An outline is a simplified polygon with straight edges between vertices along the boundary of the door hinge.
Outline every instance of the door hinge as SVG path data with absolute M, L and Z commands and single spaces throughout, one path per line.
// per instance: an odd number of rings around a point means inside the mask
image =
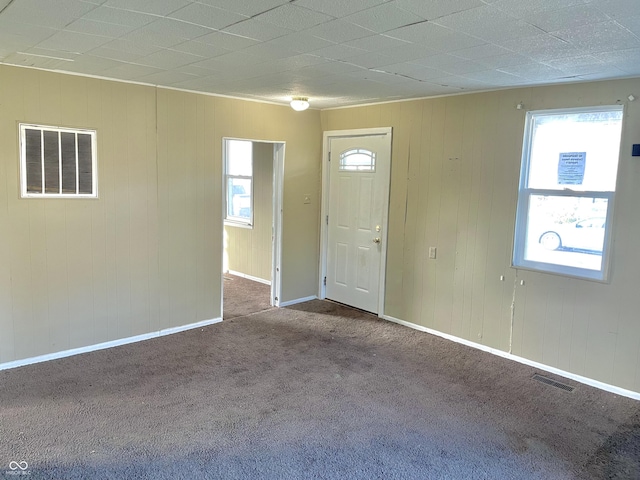
M 327 278 L 325 275 L 323 283 L 325 287 L 327 284 Z
M 328 152 L 328 161 L 331 162 L 331 152 Z
M 329 217 L 330 216 L 326 215 L 326 223 L 328 226 L 329 222 Z

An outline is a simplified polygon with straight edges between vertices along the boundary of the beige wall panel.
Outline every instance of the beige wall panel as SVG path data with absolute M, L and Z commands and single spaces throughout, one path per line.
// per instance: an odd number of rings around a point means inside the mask
M 65 249 L 61 257 L 66 259 L 67 267 L 66 273 L 68 294 L 69 345 L 72 349 L 94 343 L 93 270 L 92 258 L 93 254 L 91 229 L 92 219 L 92 200 L 84 200 L 78 201 L 65 201 L 67 223 L 65 227 L 67 235 Z M 58 330 L 54 318 L 51 327 L 52 333 Z M 49 272 L 52 279 L 56 272 Z M 53 254 L 56 250 L 50 250 Z M 55 226 L 51 228 L 60 228 Z
M 386 314 L 506 351 L 511 340 L 513 354 L 640 392 L 640 322 L 636 321 L 640 304 L 636 292 L 640 290 L 640 261 L 635 244 L 640 234 L 640 219 L 634 210 L 640 202 L 640 163 L 629 155 L 640 125 L 640 104 L 627 102 L 626 97 L 640 88 L 639 80 L 621 81 L 520 89 L 412 102 L 414 109 L 389 105 L 325 111 L 322 115 L 324 130 L 364 128 L 375 124 L 375 118 L 394 129 L 393 167 L 391 197 Z M 524 122 L 526 110 L 626 103 L 617 198 L 614 215 L 614 241 L 610 284 L 603 284 L 510 268 Z M 415 172 L 407 163 L 407 152 L 415 146 L 411 133 L 420 122 L 422 126 L 418 188 L 412 182 Z M 438 247 L 438 259 L 424 260 L 429 245 Z M 511 334 L 511 305 L 514 298 L 513 338 Z M 459 155 L 459 164 L 450 164 L 447 158 Z M 515 105 L 522 100 L 525 110 L 516 110 Z M 429 129 L 424 123 L 429 114 L 432 120 Z M 416 305 L 421 302 L 421 314 L 416 316 Z
M 17 360 L 215 318 L 221 316 L 222 188 L 221 140 L 223 135 L 287 142 L 285 180 L 283 286 L 283 301 L 313 295 L 317 288 L 321 129 L 317 110 L 298 114 L 287 108 L 25 69 L 0 66 L 0 104 L 0 138 L 2 142 L 0 174 L 0 218 L 7 231 L 0 242 L 0 259 L 5 259 L 0 274 L 0 363 Z M 22 121 L 97 129 L 99 200 L 35 200 L 19 198 L 17 123 Z M 314 204 L 303 206 L 303 194 L 311 194 Z

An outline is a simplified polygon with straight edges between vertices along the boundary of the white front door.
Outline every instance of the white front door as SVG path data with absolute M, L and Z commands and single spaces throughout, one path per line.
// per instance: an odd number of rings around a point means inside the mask
M 374 313 L 379 311 L 383 254 L 386 248 L 386 215 L 388 204 L 390 161 L 390 133 L 370 136 L 329 137 L 329 194 L 327 228 L 326 298 Z

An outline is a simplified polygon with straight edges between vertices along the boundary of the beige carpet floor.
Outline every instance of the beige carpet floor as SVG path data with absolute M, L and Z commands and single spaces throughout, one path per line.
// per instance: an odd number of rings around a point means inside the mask
M 272 309 L 268 305 L 256 313 L 226 311 L 223 323 L 126 346 L 0 372 L 0 478 L 15 479 L 10 466 L 27 461 L 29 478 L 48 479 L 555 479 L 640 479 L 640 403 L 557 377 L 552 377 L 576 388 L 572 393 L 531 379 L 537 370 L 386 321 L 330 302 L 314 301 L 283 309 Z M 265 306 L 263 285 L 252 285 L 236 279 L 225 282 L 225 295 L 232 295 L 232 283 L 245 291 L 244 305 L 249 297 Z

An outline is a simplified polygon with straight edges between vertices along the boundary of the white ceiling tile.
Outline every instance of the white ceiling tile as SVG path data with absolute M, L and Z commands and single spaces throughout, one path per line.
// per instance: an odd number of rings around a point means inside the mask
M 218 32 L 213 32 L 196 38 L 198 42 L 204 43 L 231 50 L 239 50 L 258 43 L 258 40 L 251 39 L 227 32 L 220 31 Z
M 46 57 L 50 57 L 69 60 L 80 61 L 84 56 L 84 55 L 76 53 L 67 52 L 52 50 L 41 48 L 36 47 L 32 47 L 24 51 L 26 53 Z
M 454 75 L 461 75 L 473 72 L 486 70 L 486 66 L 478 62 L 461 59 L 452 55 L 446 54 L 439 54 L 416 60 L 411 63 L 413 63 L 442 71 Z
M 640 75 L 640 48 L 633 49 L 624 50 L 603 52 L 592 55 L 598 60 L 605 64 L 610 68 L 615 68 L 627 72 L 632 72 Z
M 595 57 L 591 55 L 581 55 L 583 56 L 572 57 L 560 59 L 552 60 L 544 63 L 563 72 L 567 75 L 573 76 L 577 76 L 589 74 L 595 74 L 603 72 L 607 68 L 606 64 L 600 61 Z
M 353 56 L 348 58 L 348 62 L 362 67 L 369 68 L 375 68 L 394 63 L 396 60 L 392 57 L 377 53 L 373 52 L 368 52 Z
M 525 21 L 547 32 L 552 32 L 561 29 L 571 28 L 605 21 L 609 19 L 603 12 L 589 5 L 580 5 L 554 10 L 550 10 L 524 17 Z
M 226 28 L 225 31 L 236 35 L 243 36 L 247 38 L 259 41 L 265 41 L 280 37 L 295 32 L 292 30 L 281 27 L 278 27 L 269 23 L 254 19 L 249 19 Z
M 544 82 L 565 77 L 568 75 L 561 70 L 548 65 L 537 63 L 530 63 L 528 64 L 516 65 L 502 68 L 498 70 L 506 73 L 528 79 L 529 80 L 539 82 Z
M 307 30 L 306 33 L 328 40 L 335 43 L 342 43 L 361 38 L 370 36 L 373 33 L 369 30 L 340 20 L 335 20 L 319 25 Z
M 537 61 L 542 61 L 579 55 L 581 52 L 575 45 L 552 34 L 535 35 L 537 36 L 515 38 L 501 44 L 509 50 L 531 58 Z
M 39 42 L 38 47 L 69 52 L 84 53 L 110 42 L 113 38 L 65 31 L 60 31 L 40 43 Z
M 307 76 L 319 77 L 329 75 L 338 75 L 362 69 L 361 67 L 341 61 L 332 61 L 317 65 L 313 65 L 300 70 L 300 73 Z
M 46 26 L 52 28 L 59 29 L 63 28 L 75 19 L 80 18 L 97 6 L 77 0 L 62 0 L 54 2 L 44 2 L 36 0 L 22 0 L 11 2 L 2 12 L 2 16 L 3 20 L 12 22 Z
M 531 62 L 531 59 L 528 57 L 520 54 L 514 53 L 507 54 L 487 57 L 479 58 L 475 61 L 484 65 L 489 69 L 497 69 L 514 65 L 526 64 Z
M 410 45 L 410 43 L 403 40 L 398 39 L 385 35 L 373 35 L 345 42 L 346 45 L 370 51 L 375 52 L 379 52 L 382 50 L 397 47 L 401 48 Z
M 452 54 L 458 57 L 473 60 L 512 53 L 510 50 L 491 43 L 486 43 L 481 45 L 457 50 Z
M 293 70 L 297 72 L 297 70 L 303 67 L 320 64 L 329 61 L 329 60 L 319 56 L 311 54 L 301 54 L 299 55 L 293 56 L 280 59 L 275 62 L 280 69 L 284 71 Z
M 65 69 L 70 67 L 70 65 L 74 61 L 68 61 L 62 58 L 39 55 L 32 55 L 28 53 L 13 53 L 8 55 L 3 58 L 3 61 L 9 64 L 22 66 L 49 69 Z
M 461 12 L 476 7 L 482 6 L 486 3 L 481 0 L 457 0 L 435 1 L 413 0 L 396 0 L 396 4 L 400 7 L 416 14 L 428 20 L 431 20 L 455 13 Z
M 269 42 L 262 42 L 244 49 L 243 53 L 256 56 L 257 57 L 271 60 L 294 56 L 300 53 L 296 50 L 272 44 Z
M 126 63 L 110 69 L 106 73 L 110 76 L 114 78 L 126 80 L 131 80 L 131 79 L 161 71 L 161 70 L 153 67 L 129 63 Z
M 15 0 L 0 15 L 0 58 L 24 64 L 129 80 L 133 80 L 223 94 L 237 94 L 248 98 L 286 100 L 286 96 L 298 91 L 318 99 L 314 105 L 322 107 L 492 88 L 640 75 L 640 13 L 637 0 L 296 0 L 61 0 Z M 29 54 L 19 59 L 17 51 Z M 245 18 L 262 14 L 263 19 Z
M 194 77 L 210 77 L 215 75 L 219 72 L 192 64 L 188 65 L 184 65 L 174 70 L 179 71 L 190 75 Z
M 635 35 L 640 37 L 640 15 L 636 15 L 618 19 L 616 21 Z
M 186 65 L 202 61 L 204 57 L 183 52 L 180 52 L 172 50 L 161 50 L 150 55 L 143 57 L 136 61 L 138 64 L 150 66 L 165 70 L 174 69 Z
M 132 27 L 141 27 L 156 20 L 159 18 L 155 15 L 140 13 L 113 7 L 104 6 L 100 6 L 83 16 L 84 19 Z
M 90 55 L 113 60 L 124 62 L 134 62 L 143 56 L 141 55 L 135 54 L 125 51 L 126 50 L 108 48 L 104 46 L 102 46 L 89 51 Z
M 198 3 L 192 3 L 170 14 L 170 18 L 175 18 L 198 25 L 219 30 L 249 18 L 246 16 Z
M 288 49 L 292 49 L 300 53 L 305 53 L 314 51 L 334 44 L 334 43 L 324 39 L 310 35 L 305 32 L 297 32 L 264 42 L 277 47 Z
M 361 11 L 343 18 L 342 20 L 349 22 L 377 33 L 382 33 L 397 28 L 415 23 L 425 21 L 422 17 L 397 7 L 394 3 L 386 3 L 384 4 Z
M 107 0 L 103 5 L 139 12 L 149 13 L 160 16 L 165 16 L 182 8 L 191 3 L 191 0 L 111 0 Z
M 592 53 L 614 50 L 622 50 L 640 47 L 640 38 L 634 35 L 615 21 L 606 22 L 558 31 L 553 34 L 573 44 L 577 49 Z
M 458 32 L 452 32 L 451 34 L 441 37 L 433 39 L 429 44 L 429 48 L 439 52 L 455 52 L 459 50 L 464 50 L 473 47 L 484 45 L 485 41 L 481 39 Z
M 314 51 L 314 55 L 329 59 L 338 60 L 348 59 L 349 57 L 353 57 L 367 52 L 363 50 L 340 44 L 342 45 L 334 45 L 327 47 Z
M 583 5 L 592 0 L 498 0 L 492 3 L 492 6 L 501 10 L 512 17 L 521 19 L 547 11 L 551 11 L 573 6 Z
M 144 43 L 134 43 L 133 41 L 122 39 L 115 39 L 103 45 L 102 47 L 119 51 L 138 56 L 146 56 L 161 49 L 161 47 Z
M 4 34 L 13 35 L 21 37 L 23 42 L 31 44 L 35 44 L 55 34 L 58 30 L 44 26 L 25 23 L 18 23 L 7 19 L 3 16 L 0 16 L 0 32 Z
M 423 81 L 436 78 L 443 76 L 443 71 L 433 68 L 426 67 L 421 65 L 406 63 L 398 63 L 396 64 L 388 65 L 378 68 L 378 70 L 382 70 L 392 74 L 400 75 Z
M 134 77 L 135 80 L 146 83 L 172 86 L 177 83 L 182 82 L 189 80 L 193 80 L 194 76 L 182 72 L 176 71 L 163 71 L 161 72 L 153 73 L 149 75 L 145 75 L 138 77 Z
M 290 0 L 262 0 L 258 1 L 254 0 L 199 0 L 197 2 L 220 8 L 236 13 L 251 17 L 284 4 L 288 4 Z
M 432 22 L 425 21 L 420 23 L 395 29 L 385 33 L 389 36 L 409 42 L 427 45 L 434 40 L 445 37 L 452 34 L 452 30 Z
M 611 79 L 612 75 L 619 77 L 628 77 L 629 75 L 638 76 L 640 73 L 637 68 L 632 71 L 626 71 L 610 68 L 605 72 L 580 75 L 579 78 L 582 81 L 597 81 L 602 80 Z
M 331 16 L 291 4 L 287 4 L 265 12 L 255 17 L 260 20 L 280 27 L 296 31 L 304 30 L 328 21 L 334 19 Z
M 85 74 L 96 75 L 108 77 L 113 77 L 111 74 L 112 69 L 116 68 L 122 65 L 122 63 L 115 60 L 93 57 L 90 55 L 84 55 L 75 61 L 70 63 L 65 63 L 64 70 L 67 71 Z
M 137 27 L 101 22 L 82 18 L 77 20 L 76 20 L 65 28 L 65 30 L 73 32 L 104 36 L 115 38 L 119 37 L 132 31 Z
M 503 41 L 522 36 L 530 36 L 542 33 L 545 33 L 538 28 L 521 20 L 515 20 L 503 12 L 489 5 L 472 9 L 442 17 L 434 21 L 435 24 L 482 39 L 490 43 L 499 43 Z
M 592 0 L 591 5 L 601 10 L 611 18 L 616 19 L 623 19 L 631 16 L 638 15 L 638 0 Z
M 385 3 L 389 0 L 311 0 L 297 0 L 293 3 L 296 5 L 301 6 L 338 18 Z
M 464 75 L 465 77 L 492 85 L 494 87 L 516 85 L 520 85 L 529 83 L 526 79 L 504 72 L 497 70 L 485 70 L 487 71 L 475 72 Z
M 121 37 L 121 39 L 130 41 L 137 44 L 142 44 L 153 45 L 165 48 L 171 47 L 182 43 L 186 40 L 197 38 L 211 31 L 203 27 L 168 18 L 159 18 L 159 19 L 132 32 Z
M 396 59 L 397 62 L 403 61 L 407 62 L 416 59 L 425 57 L 436 53 L 438 52 L 422 44 L 406 43 L 406 44 L 389 48 L 380 49 L 379 53 L 391 56 Z
M 200 56 L 210 58 L 226 54 L 231 52 L 231 50 L 212 44 L 203 43 L 199 41 L 190 40 L 172 47 L 171 50 Z

